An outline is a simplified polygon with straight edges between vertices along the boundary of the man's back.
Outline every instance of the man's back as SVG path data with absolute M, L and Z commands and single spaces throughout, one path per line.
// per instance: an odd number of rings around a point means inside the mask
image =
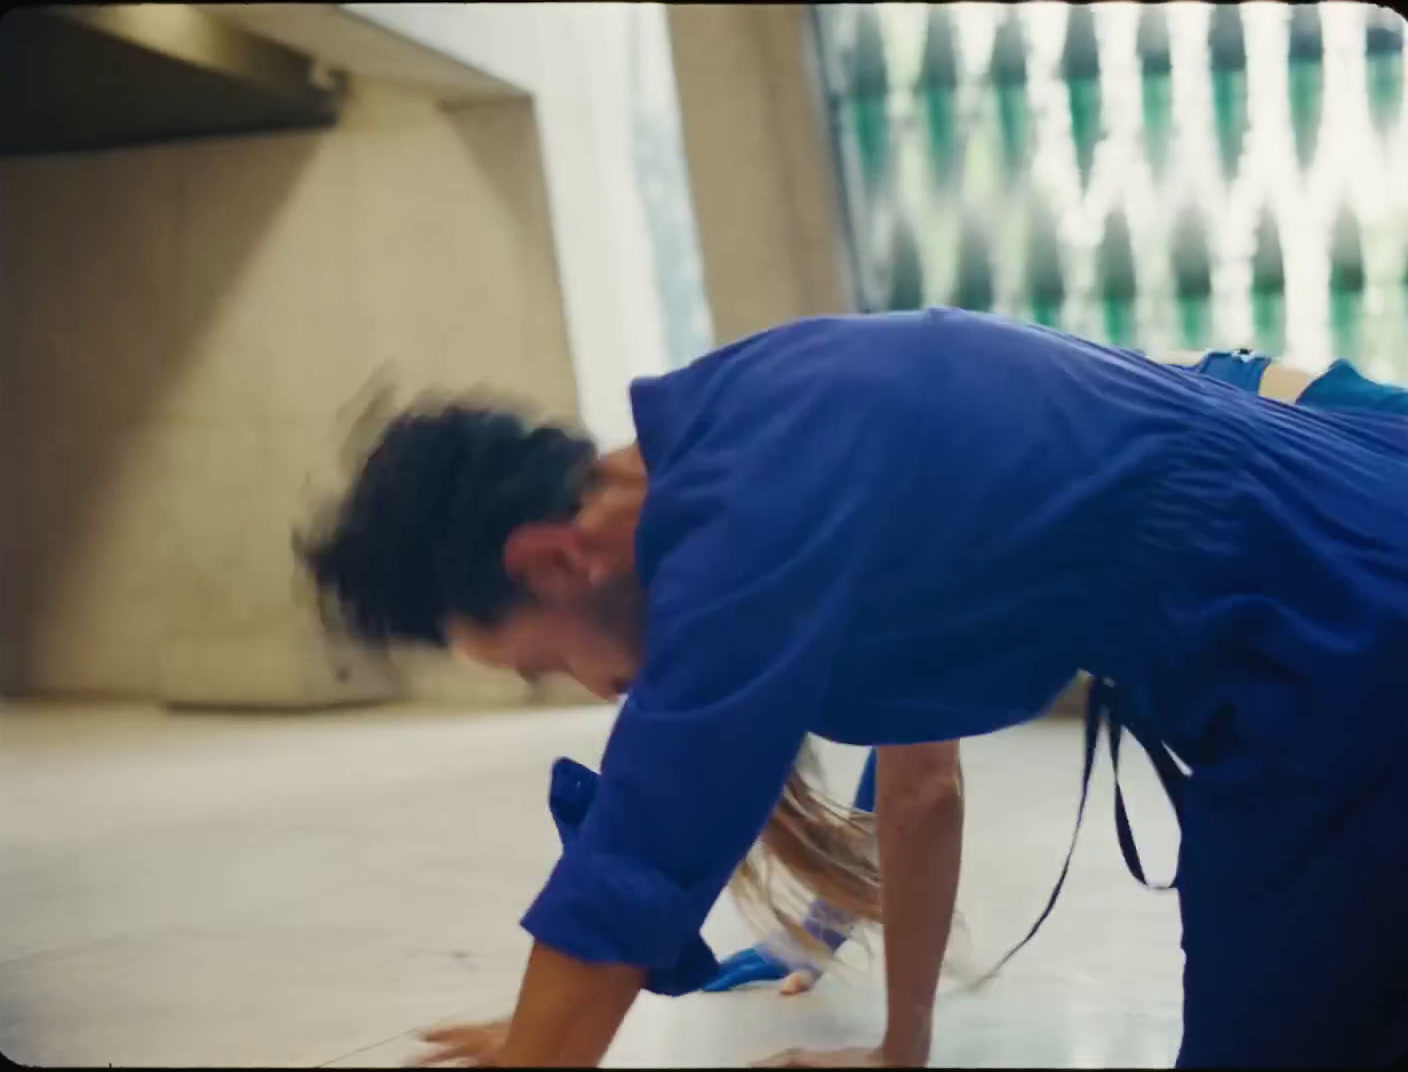
M 994 316 L 940 309 L 915 313 L 802 320 L 741 342 L 634 390 L 642 450 L 652 474 L 638 558 L 647 584 L 664 551 L 711 511 L 729 511 L 730 583 L 748 584 L 826 531 L 845 531 L 832 560 L 816 565 L 847 585 L 845 638 L 829 669 L 829 698 L 812 728 L 841 740 L 922 740 L 988 731 L 1036 714 L 1078 669 L 1159 688 L 1173 704 L 1162 729 L 1188 747 L 1207 731 L 1219 694 L 1212 669 L 1230 644 L 1252 644 L 1312 663 L 1323 640 L 1294 628 L 1304 604 L 1338 600 L 1346 630 L 1359 617 L 1384 613 L 1374 548 L 1357 560 L 1324 561 L 1317 552 L 1329 535 L 1323 510 L 1307 503 L 1310 490 L 1372 531 L 1392 531 L 1402 512 L 1408 554 L 1408 436 L 1397 444 L 1264 400 L 1135 354 Z M 1261 591 L 1276 593 L 1250 619 L 1246 601 Z M 803 603 L 778 612 L 777 625 L 809 610 Z

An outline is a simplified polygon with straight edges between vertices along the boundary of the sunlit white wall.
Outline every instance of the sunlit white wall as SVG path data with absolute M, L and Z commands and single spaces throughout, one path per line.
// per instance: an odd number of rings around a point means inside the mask
M 708 349 L 712 333 L 689 194 L 665 12 L 661 4 L 531 4 L 486 3 L 480 4 L 347 4 L 354 13 L 505 80 L 533 95 L 538 120 L 553 227 L 583 421 L 608 446 L 634 438 L 626 387 L 633 377 L 663 372 Z

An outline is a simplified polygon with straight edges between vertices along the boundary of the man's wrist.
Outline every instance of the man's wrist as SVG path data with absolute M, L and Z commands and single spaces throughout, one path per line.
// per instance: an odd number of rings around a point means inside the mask
M 926 1018 L 923 1022 L 900 1026 L 892 1022 L 888 1027 L 880 1049 L 880 1054 L 885 1064 L 891 1067 L 926 1067 L 928 1063 L 932 1036 L 932 1019 Z

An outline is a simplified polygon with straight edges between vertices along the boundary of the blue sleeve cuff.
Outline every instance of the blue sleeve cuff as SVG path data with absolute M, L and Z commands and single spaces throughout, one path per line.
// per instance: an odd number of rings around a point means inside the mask
M 573 848 L 596 791 L 599 775 L 565 757 L 553 764 L 549 807 L 565 850 L 542 892 L 523 918 L 522 924 L 539 942 L 585 961 L 633 964 L 648 969 L 646 990 L 672 997 L 695 991 L 717 974 L 718 962 L 695 928 L 693 906 L 685 891 L 662 874 L 635 861 Z

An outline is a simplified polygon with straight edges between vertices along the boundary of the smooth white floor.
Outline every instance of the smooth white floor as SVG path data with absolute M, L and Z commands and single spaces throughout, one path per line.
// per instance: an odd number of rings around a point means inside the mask
M 172 714 L 146 707 L 5 705 L 0 724 L 0 1051 L 21 1063 L 47 1065 L 395 1067 L 415 1052 L 414 1030 L 446 1020 L 490 1018 L 507 1012 L 528 945 L 516 921 L 555 858 L 557 840 L 545 805 L 548 763 L 562 753 L 596 765 L 611 713 L 604 709 L 486 715 L 419 709 L 290 716 Z M 938 1066 L 1167 1067 L 1178 1046 L 1181 960 L 1175 899 L 1143 890 L 1123 869 L 1114 835 L 1107 759 L 1102 758 L 1080 849 L 1059 906 L 1043 932 L 988 989 L 974 995 L 943 985 L 932 1060 Z M 970 925 L 964 960 L 984 969 L 1027 931 L 1055 881 L 1074 820 L 1080 764 L 1079 724 L 1044 721 L 964 745 L 969 810 L 961 907 Z M 739 1065 L 793 1045 L 852 1045 L 876 1041 L 884 1019 L 878 935 L 873 955 L 855 946 L 812 996 L 784 999 L 769 991 L 639 1001 L 606 1061 L 615 1066 Z M 1162 878 L 1171 872 L 1177 833 L 1146 760 L 1132 748 L 1123 778 L 1147 868 Z M 725 897 L 709 921 L 707 935 L 720 955 L 753 938 Z M 829 784 L 838 795 L 850 794 L 863 756 L 858 750 L 831 748 L 824 755 Z

